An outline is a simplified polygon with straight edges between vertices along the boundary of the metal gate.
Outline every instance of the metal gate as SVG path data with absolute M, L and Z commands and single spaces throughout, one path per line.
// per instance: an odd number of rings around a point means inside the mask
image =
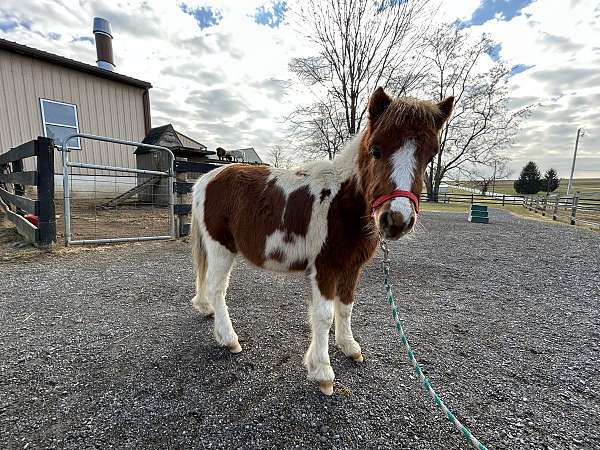
M 165 147 L 106 137 L 77 133 L 68 136 L 64 141 L 62 146 L 63 176 L 64 216 L 64 230 L 65 244 L 97 244 L 123 242 L 138 241 L 162 240 L 175 238 L 174 193 L 173 189 L 175 178 L 173 166 L 175 158 L 171 150 Z M 100 239 L 82 239 L 76 240 L 72 238 L 71 225 L 71 194 L 69 180 L 71 173 L 71 168 L 92 169 L 104 171 L 149 175 L 167 178 L 168 211 L 170 235 L 164 235 L 125 237 L 119 237 Z M 125 167 L 120 167 L 69 161 L 70 148 L 66 145 L 72 140 L 77 138 L 93 140 L 129 146 L 147 148 L 165 152 L 169 159 L 169 170 L 165 172 Z

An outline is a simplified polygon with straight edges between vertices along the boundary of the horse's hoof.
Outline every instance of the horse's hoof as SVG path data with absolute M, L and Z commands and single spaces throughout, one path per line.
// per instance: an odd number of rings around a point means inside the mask
M 360 363 L 361 363 L 364 361 L 364 357 L 363 357 L 362 353 L 358 352 L 360 353 L 356 353 L 351 356 L 354 361 Z
M 236 354 L 241 352 L 242 350 L 242 348 L 238 341 L 228 345 L 227 347 L 231 353 L 232 353 Z
M 321 392 L 325 395 L 330 396 L 333 394 L 333 381 L 323 381 L 319 382 L 319 388 Z

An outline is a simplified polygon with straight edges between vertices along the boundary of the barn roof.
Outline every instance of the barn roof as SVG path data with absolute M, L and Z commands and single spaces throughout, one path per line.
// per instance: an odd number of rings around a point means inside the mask
M 183 145 L 179 138 L 179 134 L 174 128 L 172 124 L 167 124 L 162 126 L 153 128 L 150 130 L 142 142 L 146 144 L 163 146 L 172 150 L 176 157 L 182 157 L 204 155 L 214 155 L 215 152 L 206 150 L 206 147 L 198 142 L 186 136 L 189 139 L 197 143 L 197 144 L 203 148 L 195 148 Z M 138 147 L 134 153 L 137 154 L 143 154 L 151 152 L 153 150 L 141 147 Z
M 247 148 L 243 148 L 237 149 L 235 150 L 243 152 L 246 156 L 245 160 L 248 162 L 255 162 L 262 163 L 262 160 L 253 147 L 249 147 Z
M 150 83 L 107 70 L 101 69 L 96 66 L 88 64 L 30 47 L 11 41 L 0 38 L 0 49 L 13 53 L 28 56 L 36 59 L 54 64 L 107 79 L 119 82 L 144 89 L 149 89 L 153 86 Z

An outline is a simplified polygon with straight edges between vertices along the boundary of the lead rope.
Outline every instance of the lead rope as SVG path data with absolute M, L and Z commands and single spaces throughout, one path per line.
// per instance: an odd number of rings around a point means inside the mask
M 395 327 L 401 338 L 401 341 L 406 350 L 408 358 L 420 380 L 422 385 L 429 394 L 436 405 L 442 410 L 446 417 L 467 440 L 476 448 L 480 450 L 487 450 L 484 444 L 474 437 L 468 428 L 462 424 L 448 408 L 434 390 L 430 383 L 429 379 L 424 375 L 420 366 L 415 357 L 399 318 L 398 311 L 392 293 L 390 279 L 390 270 L 389 249 L 385 240 L 381 238 L 379 243 L 384 254 L 383 266 L 384 272 L 384 283 L 387 294 L 387 300 L 392 310 L 392 315 L 395 321 Z

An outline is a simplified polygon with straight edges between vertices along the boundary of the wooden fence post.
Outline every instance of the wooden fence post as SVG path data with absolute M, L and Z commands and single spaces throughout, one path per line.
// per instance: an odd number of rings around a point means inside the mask
M 45 137 L 39 137 L 36 141 L 37 169 L 38 176 L 37 193 L 39 208 L 37 212 L 39 222 L 38 229 L 38 243 L 43 246 L 47 246 L 56 241 L 56 223 L 55 212 L 54 189 L 54 147 L 53 140 Z
M 18 160 L 10 163 L 13 173 L 23 172 L 23 160 Z M 14 194 L 18 196 L 25 196 L 25 186 L 21 184 L 14 184 Z M 16 213 L 23 215 L 26 213 L 20 208 L 16 206 Z
M 558 210 L 559 206 L 560 196 L 558 193 L 556 196 L 556 201 L 554 205 L 553 214 L 553 220 L 558 220 Z
M 542 216 L 545 216 L 546 214 L 547 205 L 548 201 L 548 194 L 546 194 L 545 198 L 543 200 L 543 205 L 541 213 L 542 213 Z
M 580 192 L 578 191 L 574 194 L 573 199 L 571 215 L 570 224 L 575 226 L 576 222 L 576 216 L 579 197 Z

